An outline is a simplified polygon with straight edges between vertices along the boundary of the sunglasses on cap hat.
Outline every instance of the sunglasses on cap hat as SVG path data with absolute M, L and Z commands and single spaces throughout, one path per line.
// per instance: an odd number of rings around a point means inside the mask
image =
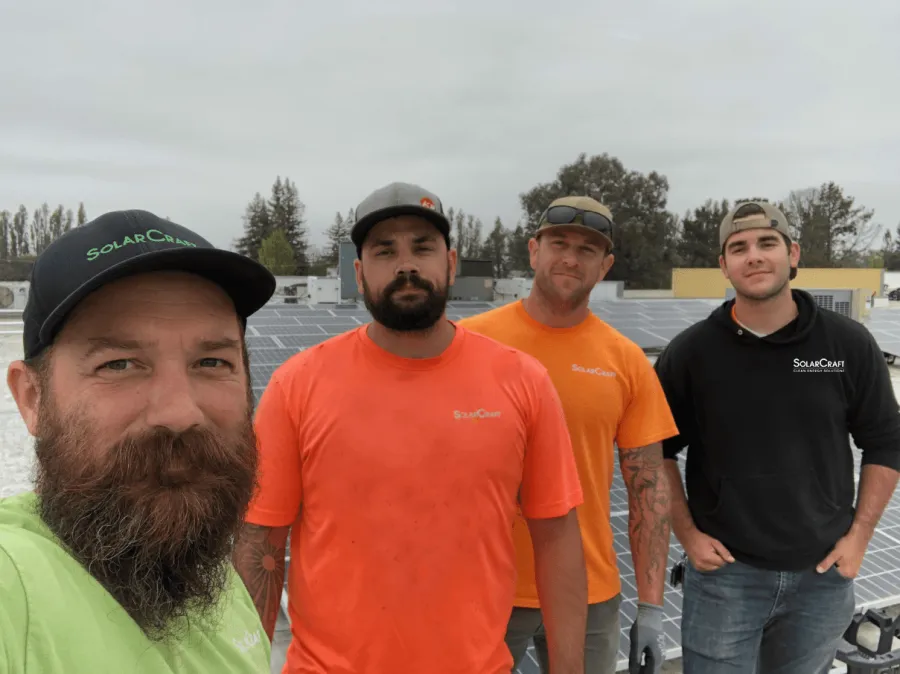
M 554 225 L 580 224 L 601 234 L 612 240 L 613 222 L 605 216 L 599 213 L 565 205 L 559 205 L 548 208 L 541 218 L 541 226 Z M 575 224 L 575 220 L 580 217 L 581 222 Z

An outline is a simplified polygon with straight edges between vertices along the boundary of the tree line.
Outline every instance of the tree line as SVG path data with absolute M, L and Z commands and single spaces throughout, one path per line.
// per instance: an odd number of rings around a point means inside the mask
M 85 224 L 87 217 L 84 204 L 80 203 L 75 212 L 61 204 L 52 210 L 46 201 L 31 213 L 25 205 L 20 205 L 15 211 L 5 210 L 0 211 L 0 260 L 29 260 L 41 253 L 48 245 L 74 227 Z
M 541 214 L 549 203 L 560 196 L 589 195 L 611 208 L 616 226 L 614 233 L 616 261 L 607 279 L 624 281 L 627 288 L 669 288 L 673 267 L 718 267 L 718 233 L 722 218 L 736 203 L 763 198 L 779 206 L 788 218 L 793 236 L 801 248 L 801 267 L 854 267 L 873 266 L 900 270 L 900 224 L 893 232 L 875 221 L 874 211 L 861 205 L 839 185 L 831 181 L 816 186 L 796 189 L 785 195 L 742 196 L 707 201 L 679 215 L 668 209 L 669 180 L 656 170 L 644 173 L 626 168 L 620 159 L 605 153 L 592 156 L 582 153 L 572 162 L 561 166 L 553 180 L 538 184 L 518 196 L 523 214 L 517 223 L 508 225 L 497 216 L 487 227 L 481 218 L 457 206 L 446 209 L 452 225 L 452 243 L 464 258 L 491 259 L 495 278 L 531 274 L 526 241 L 534 235 Z M 267 200 L 257 192 L 244 213 L 244 234 L 235 244 L 236 250 L 264 263 L 276 274 L 321 275 L 337 264 L 340 242 L 348 240 L 354 212 L 338 213 L 326 231 L 328 243 L 322 252 L 310 250 L 305 211 L 295 184 L 278 176 Z

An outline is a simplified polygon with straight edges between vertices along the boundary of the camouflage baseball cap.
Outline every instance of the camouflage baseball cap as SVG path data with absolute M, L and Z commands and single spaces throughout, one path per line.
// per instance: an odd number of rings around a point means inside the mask
M 599 235 L 606 243 L 607 247 L 611 250 L 613 246 L 612 234 L 613 222 L 613 217 L 609 208 L 589 196 L 567 196 L 553 200 L 541 216 L 537 230 L 538 235 L 549 229 L 557 227 L 569 227 L 582 230 L 587 230 L 595 235 Z
M 774 229 L 785 236 L 790 241 L 792 239 L 787 219 L 782 211 L 770 203 L 762 201 L 739 202 L 725 217 L 720 226 L 720 249 L 724 249 L 725 244 L 732 235 L 743 230 L 763 228 Z
M 355 222 L 351 230 L 351 240 L 356 247 L 359 255 L 364 240 L 369 231 L 380 221 L 401 215 L 417 215 L 430 221 L 440 232 L 450 248 L 450 223 L 444 213 L 441 200 L 434 194 L 417 185 L 400 182 L 395 182 L 374 191 L 359 204 L 355 211 Z

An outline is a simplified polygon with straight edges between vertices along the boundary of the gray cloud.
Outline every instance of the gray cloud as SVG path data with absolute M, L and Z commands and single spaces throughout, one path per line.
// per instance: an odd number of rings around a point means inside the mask
M 297 183 L 312 226 L 319 230 L 377 186 L 396 179 L 419 182 L 487 222 L 499 215 L 510 225 L 520 217 L 518 195 L 583 152 L 616 154 L 630 169 L 662 171 L 670 179 L 672 210 L 681 211 L 706 199 L 764 194 L 777 198 L 794 189 L 833 179 L 842 184 L 891 228 L 900 222 L 900 90 L 898 86 L 900 5 L 893 0 L 869 0 L 854 7 L 835 1 L 690 0 L 619 3 L 490 0 L 422 3 L 413 1 L 301 3 L 295 0 L 87 1 L 42 0 L 29 3 L 4 3 L 0 11 L 0 207 L 85 200 L 90 215 L 121 207 L 142 207 L 167 215 L 225 246 L 240 232 L 242 210 L 255 191 L 267 192 L 276 175 L 288 175 Z

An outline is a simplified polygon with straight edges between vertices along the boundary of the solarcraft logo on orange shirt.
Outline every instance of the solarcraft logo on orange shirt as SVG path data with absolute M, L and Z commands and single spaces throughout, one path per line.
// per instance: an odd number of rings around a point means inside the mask
M 476 421 L 481 419 L 496 418 L 501 416 L 501 411 L 488 411 L 483 408 L 479 408 L 478 410 L 467 412 L 463 412 L 455 409 L 453 413 L 455 420 L 474 420 Z
M 617 373 L 613 372 L 604 370 L 600 368 L 589 368 L 575 364 L 572 364 L 572 371 L 577 372 L 590 374 L 598 376 L 609 377 L 615 377 Z

